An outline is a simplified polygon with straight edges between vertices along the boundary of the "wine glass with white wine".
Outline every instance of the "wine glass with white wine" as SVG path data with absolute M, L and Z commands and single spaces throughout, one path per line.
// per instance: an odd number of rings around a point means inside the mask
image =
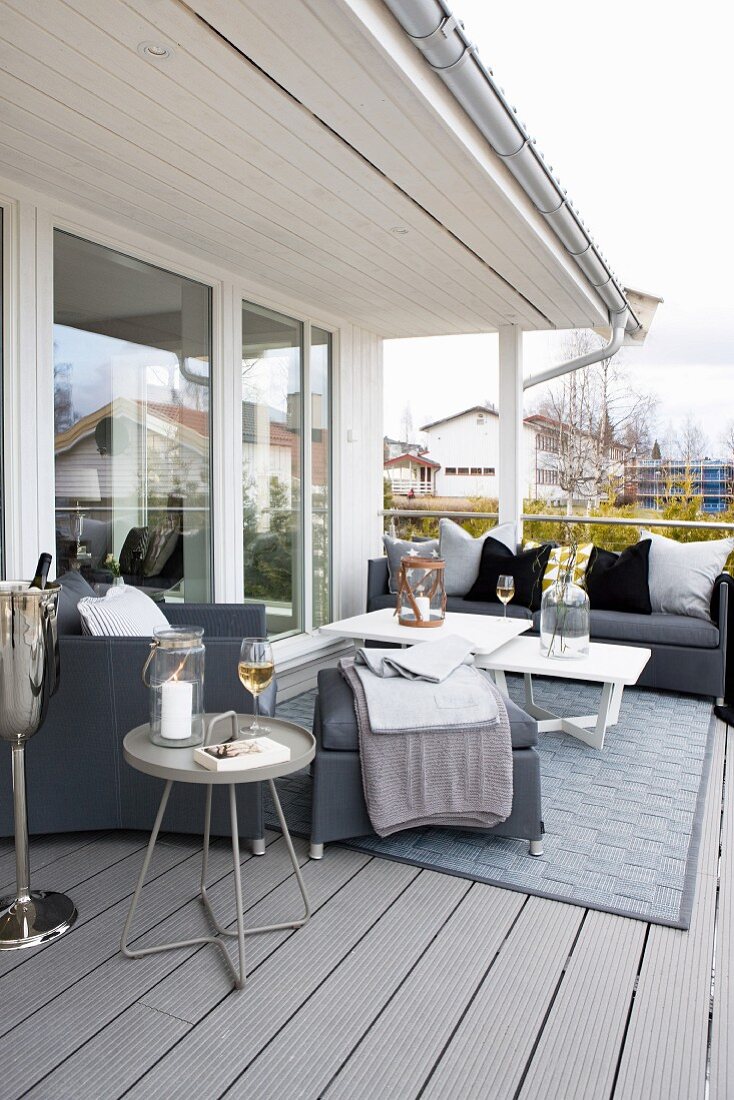
M 270 642 L 265 638 L 249 637 L 242 640 L 238 668 L 238 675 L 243 687 L 253 695 L 254 715 L 252 724 L 241 731 L 250 737 L 257 737 L 270 731 L 259 723 L 259 695 L 269 687 L 274 677 L 274 661 Z
M 510 575 L 500 575 L 497 580 L 496 591 L 497 596 L 503 605 L 503 618 L 507 619 L 507 605 L 513 597 L 515 593 L 514 577 Z

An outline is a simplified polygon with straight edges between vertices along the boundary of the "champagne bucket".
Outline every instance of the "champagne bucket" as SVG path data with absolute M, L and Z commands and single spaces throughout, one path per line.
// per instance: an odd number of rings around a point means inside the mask
M 57 615 L 58 587 L 31 588 L 26 581 L 0 582 L 0 739 L 11 743 L 15 832 L 16 876 L 16 896 L 0 898 L 0 950 L 35 946 L 55 938 L 70 928 L 77 916 L 73 902 L 62 894 L 30 890 L 25 765 L 25 744 L 41 727 L 46 717 L 49 701 L 59 684 L 59 660 L 57 636 Z
M 56 617 L 59 588 L 51 587 L 45 589 L 29 588 L 27 582 L 0 582 L 0 738 L 18 746 L 35 734 L 45 720 L 49 699 L 58 686 L 59 670 Z

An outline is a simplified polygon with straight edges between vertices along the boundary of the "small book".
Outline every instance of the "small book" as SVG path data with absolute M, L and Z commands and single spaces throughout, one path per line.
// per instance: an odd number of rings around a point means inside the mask
M 268 737 L 261 737 L 248 739 L 234 740 L 194 748 L 194 760 L 205 768 L 216 771 L 236 771 L 273 765 L 290 760 L 291 753 L 288 747 Z

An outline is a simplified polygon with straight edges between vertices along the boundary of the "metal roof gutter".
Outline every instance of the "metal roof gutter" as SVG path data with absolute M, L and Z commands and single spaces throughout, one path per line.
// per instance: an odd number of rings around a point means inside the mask
M 591 237 L 564 190 L 547 165 L 489 69 L 484 66 L 461 24 L 443 0 L 385 0 L 386 4 L 430 65 L 461 105 L 514 176 L 607 308 L 613 333 L 610 345 L 593 353 L 592 363 L 608 357 L 622 344 L 616 342 L 618 333 L 635 334 L 642 328 L 627 299 L 624 289 Z M 552 370 L 559 374 L 586 364 L 575 361 L 573 366 L 566 364 Z M 536 376 L 529 384 L 547 379 Z

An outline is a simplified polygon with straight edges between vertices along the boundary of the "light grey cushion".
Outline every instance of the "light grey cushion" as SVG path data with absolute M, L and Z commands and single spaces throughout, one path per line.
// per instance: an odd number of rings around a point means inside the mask
M 514 554 L 516 550 L 516 536 L 515 525 L 510 523 L 497 526 L 475 539 L 458 524 L 447 518 L 441 518 L 440 524 L 439 553 L 446 563 L 445 580 L 447 595 L 463 596 L 472 588 L 478 576 L 483 545 L 488 537 L 507 548 Z
M 170 624 L 157 604 L 140 589 L 130 586 L 111 587 L 103 598 L 84 598 L 79 601 L 78 608 L 82 623 L 82 632 L 88 635 L 122 637 L 152 637 L 154 630 L 159 627 L 165 627 Z
M 61 590 L 59 594 L 57 612 L 57 627 L 59 635 L 82 635 L 82 624 L 78 606 L 79 602 L 82 598 L 95 596 L 95 591 L 81 574 L 77 571 L 70 571 L 57 578 L 57 582 L 60 586 Z
M 715 579 L 722 571 L 727 559 L 734 549 L 734 539 L 730 538 L 708 541 L 684 543 L 650 532 L 641 531 L 641 539 L 651 538 L 649 562 L 649 588 L 652 611 L 691 616 L 706 620 L 710 620 L 710 603 Z
M 401 558 L 406 556 L 439 558 L 439 539 L 433 539 L 418 543 L 408 540 L 401 540 L 386 534 L 383 538 L 388 562 L 389 578 L 389 589 L 392 594 L 397 593 L 397 588 Z
M 590 617 L 590 631 L 592 640 L 625 642 L 638 645 L 668 645 L 694 648 L 715 649 L 719 643 L 719 630 L 712 622 L 689 616 L 655 613 L 651 615 L 603 610 L 592 611 Z M 534 617 L 534 627 L 539 628 L 540 611 Z

